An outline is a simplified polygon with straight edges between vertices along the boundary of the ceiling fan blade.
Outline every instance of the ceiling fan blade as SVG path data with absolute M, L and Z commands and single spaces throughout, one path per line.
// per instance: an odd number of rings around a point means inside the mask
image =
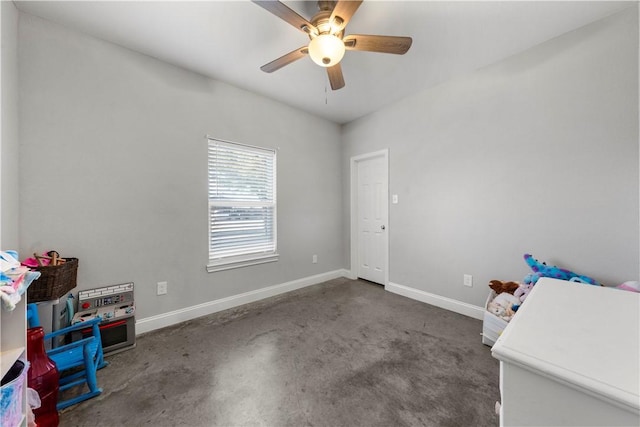
M 308 34 L 311 32 L 318 32 L 311 23 L 284 4 L 276 0 L 252 0 L 252 2 L 285 21 L 299 30 Z
M 340 63 L 327 68 L 327 72 L 332 90 L 336 90 L 340 89 L 345 86 L 343 74 L 341 68 Z
M 407 52 L 411 46 L 412 42 L 412 37 L 389 36 L 372 35 L 348 35 L 343 38 L 343 41 L 347 50 L 366 51 L 384 53 L 399 54 L 401 55 Z
M 303 57 L 308 54 L 308 49 L 306 45 L 302 47 L 297 49 L 284 55 L 281 57 L 269 63 L 262 66 L 261 69 L 263 71 L 269 73 L 273 72 Z
M 340 26 L 340 30 L 344 29 L 362 2 L 362 0 L 339 0 L 335 6 L 331 14 L 330 20 L 332 21 L 337 18 L 341 21 Z

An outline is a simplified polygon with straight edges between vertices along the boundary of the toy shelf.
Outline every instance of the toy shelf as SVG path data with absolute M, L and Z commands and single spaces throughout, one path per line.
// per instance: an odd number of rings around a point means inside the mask
M 13 348 L 14 349 L 3 350 L 0 354 L 0 378 L 4 376 L 9 370 L 13 365 L 15 361 L 21 358 L 25 351 L 25 347 L 21 347 Z
M 27 357 L 26 352 L 26 295 L 25 294 L 12 312 L 4 307 L 0 307 L 0 372 L 2 378 L 10 369 L 16 360 L 20 359 L 26 361 Z M 21 397 L 22 403 L 21 409 L 22 415 L 15 426 L 26 426 L 26 383 L 23 388 Z

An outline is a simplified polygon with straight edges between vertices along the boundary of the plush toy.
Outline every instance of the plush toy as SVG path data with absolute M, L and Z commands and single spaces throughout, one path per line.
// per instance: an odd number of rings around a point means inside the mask
M 515 296 L 511 294 L 507 293 L 502 293 L 498 295 L 493 299 L 493 302 L 504 306 L 509 308 L 514 304 L 519 304 L 520 300 Z
M 514 296 L 518 298 L 520 302 L 524 302 L 533 287 L 533 284 L 523 284 L 525 285 L 520 285 L 514 292 Z
M 534 285 L 540 277 L 549 277 L 563 280 L 579 282 L 594 285 L 600 285 L 593 279 L 586 276 L 582 276 L 570 271 L 554 266 L 548 266 L 544 263 L 541 263 L 534 258 L 529 254 L 525 254 L 524 257 L 525 261 L 530 267 L 534 273 L 526 276 L 524 280 L 524 284 L 530 284 Z
M 489 286 L 496 294 L 500 294 L 504 292 L 511 294 L 517 289 L 519 285 L 517 282 L 509 281 L 505 282 L 498 280 L 492 280 L 489 282 Z
M 488 310 L 495 315 L 507 321 L 510 321 L 514 314 L 512 306 L 515 302 L 519 303 L 519 300 L 512 295 L 507 293 L 502 293 L 495 297 L 493 301 L 490 302 L 488 306 Z
M 505 307 L 501 305 L 491 302 L 488 306 L 488 311 L 494 315 L 508 322 L 510 321 L 515 313 L 513 309 L 509 307 Z
M 508 293 L 504 292 L 495 297 L 488 305 L 487 309 L 491 313 L 509 322 L 515 313 L 512 306 L 520 303 L 519 299 Z
M 507 308 L 501 305 L 497 304 L 493 302 L 490 302 L 487 308 L 489 312 L 498 317 L 504 318 L 509 316 L 507 313 Z
M 633 292 L 640 293 L 640 282 L 636 281 L 627 281 L 616 287 L 616 289 L 619 289 Z

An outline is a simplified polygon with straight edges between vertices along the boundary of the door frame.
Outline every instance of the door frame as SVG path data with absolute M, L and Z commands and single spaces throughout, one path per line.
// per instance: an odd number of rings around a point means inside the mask
M 387 223 L 386 228 L 387 234 L 384 261 L 384 283 L 385 289 L 389 282 L 389 179 L 389 148 L 377 151 L 363 154 L 351 157 L 350 162 L 350 273 L 350 278 L 356 280 L 358 273 L 358 230 L 358 214 L 357 216 L 358 208 L 358 180 L 357 167 L 358 162 L 378 157 L 382 157 L 387 166 L 385 179 L 387 191 L 386 198 L 386 202 L 383 207 Z

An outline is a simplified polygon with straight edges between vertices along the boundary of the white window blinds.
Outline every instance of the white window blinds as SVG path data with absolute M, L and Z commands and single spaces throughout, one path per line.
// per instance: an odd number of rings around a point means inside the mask
M 275 151 L 251 146 L 217 140 L 209 139 L 208 150 L 209 247 L 210 266 L 221 265 L 237 264 L 227 268 L 270 261 L 269 257 L 276 254 L 276 158 Z

